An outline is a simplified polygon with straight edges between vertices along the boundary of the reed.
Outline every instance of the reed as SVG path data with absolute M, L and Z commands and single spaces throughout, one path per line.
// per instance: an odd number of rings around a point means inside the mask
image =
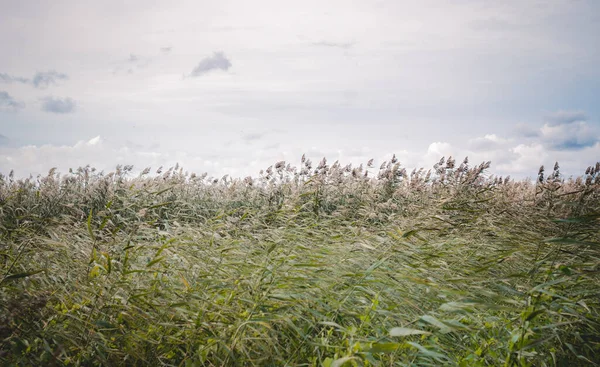
M 557 164 L 549 175 L 541 168 L 535 182 L 487 175 L 490 162 L 472 166 L 466 158 L 459 166 L 453 158 L 442 159 L 430 170 L 405 170 L 395 157 L 375 171 L 372 160 L 358 167 L 322 160 L 317 166 L 303 156 L 298 167 L 280 161 L 255 177 L 237 178 L 189 174 L 181 167 L 146 169 L 134 177 L 132 166 L 120 166 L 108 174 L 86 166 L 62 175 L 52 168 L 46 176 L 17 180 L 11 175 L 0 175 L 0 365 L 214 366 L 499 366 L 552 366 L 599 365 L 600 338 L 600 163 L 590 167 L 578 178 L 564 179 Z

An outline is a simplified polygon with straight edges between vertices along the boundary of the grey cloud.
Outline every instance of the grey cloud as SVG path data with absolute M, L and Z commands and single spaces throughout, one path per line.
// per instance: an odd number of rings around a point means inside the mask
M 4 73 L 0 73 L 0 82 L 7 83 L 11 83 L 16 82 L 28 84 L 30 81 L 29 79 L 21 77 L 12 76 L 8 74 Z
M 263 149 L 268 150 L 280 150 L 281 145 L 278 143 L 272 143 L 274 144 L 269 144 L 265 145 Z
M 190 75 L 192 77 L 197 77 L 203 75 L 212 70 L 219 70 L 227 71 L 232 65 L 229 59 L 225 56 L 223 52 L 215 52 L 212 56 L 202 59 L 196 67 L 192 71 Z
M 593 146 L 600 141 L 600 132 L 598 129 L 587 122 L 588 116 L 582 111 L 575 111 L 561 110 L 548 115 L 545 118 L 547 122 L 539 131 L 538 137 L 547 148 L 554 150 L 579 150 L 584 148 Z
M 518 139 L 525 138 L 532 142 L 536 142 L 542 145 L 546 149 L 554 151 L 573 151 L 591 147 L 600 142 L 600 132 L 598 128 L 592 124 L 588 123 L 588 116 L 582 111 L 566 111 L 562 110 L 545 116 L 546 123 L 540 128 L 534 128 L 525 124 L 520 124 L 516 126 L 513 132 L 513 136 Z
M 127 59 L 120 61 L 118 66 L 113 69 L 113 75 L 117 75 L 121 72 L 124 72 L 128 74 L 132 74 L 139 69 L 147 67 L 151 63 L 152 59 L 150 58 L 131 53 Z
M 0 135 L 0 146 L 5 145 L 7 145 L 10 141 L 11 140 L 7 137 L 1 134 Z
M 5 91 L 0 91 L 0 111 L 13 112 L 14 112 L 24 107 L 24 103 L 16 100 L 10 95 Z
M 34 76 L 31 83 L 34 87 L 38 88 L 43 89 L 51 85 L 56 85 L 58 80 L 67 80 L 68 76 L 66 74 L 57 72 L 53 70 L 43 72 L 37 72 Z
M 260 133 L 248 133 L 242 136 L 242 138 L 243 140 L 248 142 L 260 140 L 264 135 Z
M 126 140 L 125 142 L 125 146 L 128 148 L 140 150 L 144 149 L 144 146 L 140 144 L 138 144 L 129 140 Z
M 521 123 L 516 126 L 513 133 L 517 136 L 527 138 L 532 138 L 539 137 L 540 133 L 539 129 L 535 129 L 525 124 Z
M 47 112 L 61 114 L 73 113 L 76 107 L 76 103 L 73 99 L 69 98 L 65 98 L 63 99 L 51 97 L 47 97 L 43 99 L 42 110 Z
M 600 142 L 600 131 L 584 121 L 576 121 L 574 122 L 557 125 L 545 124 L 540 130 L 540 138 L 543 144 L 550 149 L 555 150 L 577 150 L 593 146 Z
M 330 47 L 337 48 L 348 49 L 354 46 L 355 42 L 349 42 L 343 43 L 324 41 L 319 41 L 321 42 L 316 42 L 312 44 L 316 46 Z
M 566 111 L 562 110 L 546 116 L 546 120 L 553 126 L 572 123 L 579 121 L 587 121 L 588 119 L 587 115 L 582 111 Z
M 0 73 L 0 82 L 9 83 L 16 82 L 26 84 L 30 84 L 36 88 L 43 89 L 51 85 L 56 85 L 58 81 L 62 80 L 66 80 L 69 78 L 66 74 L 57 72 L 53 70 L 43 72 L 38 72 L 34 75 L 32 79 L 22 77 L 14 76 L 4 73 Z

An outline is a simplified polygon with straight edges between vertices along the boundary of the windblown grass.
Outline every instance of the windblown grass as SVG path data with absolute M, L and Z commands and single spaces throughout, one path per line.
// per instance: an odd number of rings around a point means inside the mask
M 235 179 L 188 175 L 179 166 L 149 177 L 149 168 L 138 177 L 130 177 L 131 167 L 121 167 L 107 175 L 86 167 L 62 177 L 52 169 L 46 177 L 16 181 L 9 175 L 0 177 L 0 365 L 299 366 L 498 366 L 556 366 L 597 365 L 600 352 L 600 162 L 576 179 L 563 180 L 557 164 L 547 178 L 542 168 L 535 183 L 485 175 L 490 162 L 470 167 L 467 160 L 457 167 L 453 159 L 442 159 L 432 170 L 407 173 L 394 158 L 368 176 L 364 167 L 328 165 L 325 159 L 316 168 L 304 156 L 298 169 L 281 161 L 255 178 Z

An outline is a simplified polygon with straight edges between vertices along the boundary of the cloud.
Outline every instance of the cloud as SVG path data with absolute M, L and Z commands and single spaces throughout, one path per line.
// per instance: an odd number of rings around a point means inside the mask
M 0 91 L 0 111 L 10 112 L 14 112 L 24 107 L 24 103 L 16 100 L 10 95 L 5 91 Z
M 447 142 L 435 142 L 430 144 L 425 154 L 414 157 L 421 167 L 429 167 L 443 156 L 452 156 L 458 160 L 468 155 L 471 163 L 486 161 L 492 161 L 491 173 L 516 177 L 533 177 L 540 165 L 552 166 L 557 160 L 561 165 L 563 173 L 570 175 L 581 175 L 587 166 L 596 162 L 600 154 L 600 132 L 597 127 L 582 119 L 587 116 L 581 111 L 570 112 L 558 111 L 547 118 L 553 117 L 551 121 L 536 129 L 521 124 L 517 126 L 518 133 L 511 136 L 505 137 L 495 134 L 489 134 L 469 139 L 467 144 L 455 144 Z
M 484 136 L 470 139 L 468 145 L 470 149 L 477 151 L 488 151 L 492 150 L 506 147 L 506 146 L 510 141 L 506 139 L 499 137 L 495 134 L 488 134 Z
M 172 48 L 173 47 L 161 47 L 160 50 L 161 54 L 169 54 L 171 52 Z
M 443 156 L 448 156 L 453 154 L 453 150 L 456 150 L 449 143 L 445 142 L 433 142 L 428 147 L 426 156 L 431 157 L 434 159 L 438 159 Z
M 207 146 L 203 149 L 194 152 L 186 151 L 179 147 L 172 149 L 157 149 L 148 141 L 141 141 L 134 143 L 119 142 L 114 139 L 97 136 L 93 138 L 66 145 L 56 145 L 52 144 L 5 147 L 0 147 L 0 167 L 5 170 L 14 169 L 17 177 L 26 177 L 30 175 L 44 174 L 52 167 L 57 167 L 59 172 L 66 173 L 68 169 L 89 165 L 105 172 L 114 170 L 116 165 L 134 164 L 134 175 L 149 166 L 156 170 L 159 166 L 171 167 L 178 163 L 187 171 L 199 174 L 206 172 L 211 176 L 219 178 L 226 174 L 239 178 L 251 175 L 256 177 L 260 171 L 279 161 L 285 160 L 295 166 L 299 165 L 302 154 L 306 152 L 306 157 L 317 163 L 324 156 L 332 163 L 337 159 L 345 163 L 355 162 L 359 164 L 368 162 L 369 156 L 352 156 L 344 151 L 323 146 L 324 149 L 292 147 L 277 144 L 265 147 L 260 144 L 254 145 L 251 156 L 247 151 L 248 147 L 238 144 L 227 148 L 223 151 L 215 151 L 214 147 Z
M 559 124 L 545 124 L 540 130 L 540 140 L 544 145 L 553 150 L 576 150 L 595 145 L 596 143 L 600 141 L 600 132 L 585 121 L 576 121 Z
M 579 150 L 584 148 L 593 146 L 600 141 L 600 131 L 596 126 L 588 122 L 588 117 L 584 111 L 567 111 L 561 110 L 545 116 L 546 123 L 540 128 L 534 128 L 528 125 L 522 124 L 516 126 L 515 134 L 517 139 L 527 139 L 530 143 L 534 142 L 542 145 L 547 149 L 552 151 L 571 150 Z
M 588 119 L 587 115 L 582 111 L 569 111 L 561 110 L 546 116 L 546 120 L 550 123 L 550 127 L 551 126 L 566 124 L 581 121 L 587 121 Z
M 49 71 L 43 72 L 37 72 L 34 76 L 31 82 L 34 87 L 41 89 L 43 89 L 49 86 L 58 84 L 57 81 L 63 80 L 67 80 L 68 78 L 67 74 L 57 72 L 53 70 Z
M 7 83 L 19 82 L 20 83 L 28 84 L 30 81 L 29 79 L 21 77 L 12 76 L 8 74 L 4 73 L 0 73 L 0 82 Z
M 107 153 L 112 150 L 105 148 L 101 138 L 97 137 L 87 141 L 81 141 L 71 146 L 47 145 L 38 146 L 32 145 L 15 148 L 3 148 L 0 152 L 0 167 L 10 170 L 14 169 L 16 174 L 21 177 L 26 177 L 30 174 L 42 174 L 52 167 L 57 167 L 63 173 L 67 173 L 69 168 L 77 168 L 89 164 L 96 165 L 97 168 L 105 168 L 94 155 Z M 113 166 L 120 163 L 115 157 L 116 153 L 110 154 L 110 159 L 116 159 L 112 162 Z
M 196 67 L 192 71 L 190 75 L 192 77 L 197 77 L 205 74 L 213 70 L 219 70 L 227 71 L 232 65 L 229 59 L 225 56 L 223 52 L 215 52 L 212 56 L 202 59 Z
M 260 140 L 264 135 L 265 134 L 257 133 L 247 133 L 242 136 L 242 139 L 247 142 L 250 142 Z
M 70 145 L 55 145 L 51 144 L 14 147 L 1 147 L 0 152 L 0 166 L 4 170 L 14 169 L 17 177 L 26 177 L 30 175 L 45 174 L 52 167 L 57 167 L 59 172 L 66 173 L 71 168 L 83 167 L 89 165 L 103 171 L 113 171 L 116 165 L 134 164 L 134 173 L 140 171 L 149 166 L 156 169 L 160 166 L 171 167 L 178 163 L 186 169 L 200 174 L 207 171 L 220 177 L 226 173 L 235 173 L 222 167 L 240 167 L 242 158 L 238 157 L 226 158 L 220 157 L 218 161 L 209 159 L 206 155 L 202 156 L 192 155 L 180 151 L 174 152 L 157 151 L 149 146 L 141 147 L 133 147 L 116 143 L 110 139 L 105 139 L 99 135 L 88 140 L 82 140 Z M 259 169 L 255 168 L 256 173 Z
M 348 42 L 342 43 L 338 42 L 320 41 L 321 42 L 316 42 L 312 44 L 316 46 L 329 47 L 337 48 L 348 49 L 354 46 L 356 42 Z
M 445 142 L 432 142 L 424 155 L 413 152 L 404 159 L 409 168 L 419 167 L 430 168 L 443 156 L 447 158 L 451 155 L 458 163 L 468 156 L 471 166 L 486 161 L 491 161 L 491 167 L 488 173 L 505 176 L 509 175 L 516 178 L 534 177 L 540 165 L 551 166 L 557 161 L 560 163 L 563 174 L 570 175 L 579 175 L 583 173 L 586 167 L 595 162 L 600 155 L 600 141 L 594 145 L 584 147 L 579 150 L 557 150 L 541 141 L 528 142 L 498 138 L 502 142 L 487 147 L 483 144 L 471 144 L 467 146 Z M 477 142 L 494 141 L 489 139 L 490 135 L 471 139 L 470 142 Z
M 512 133 L 518 137 L 529 138 L 539 137 L 540 133 L 539 129 L 535 128 L 523 123 L 518 123 L 520 124 L 517 124 Z
M 97 136 L 88 140 L 80 141 L 72 145 L 0 146 L 0 167 L 15 170 L 18 177 L 25 177 L 31 174 L 44 174 L 51 167 L 56 167 L 64 174 L 68 169 L 88 165 L 100 170 L 111 171 L 118 164 L 134 164 L 134 174 L 149 166 L 155 169 L 160 166 L 171 167 L 178 163 L 190 172 L 206 172 L 217 178 L 229 173 L 232 177 L 256 176 L 259 171 L 278 161 L 284 160 L 297 167 L 303 153 L 315 163 L 325 156 L 330 163 L 338 160 L 344 165 L 350 163 L 354 165 L 364 164 L 371 158 L 375 158 L 375 167 L 391 157 L 391 152 L 378 146 L 363 147 L 355 146 L 342 149 L 327 144 L 318 146 L 286 144 L 264 144 L 254 144 L 251 157 L 247 153 L 247 145 L 235 144 L 220 150 L 214 146 L 207 145 L 196 151 L 187 151 L 180 147 L 159 149 L 148 141 L 118 142 L 114 139 Z M 538 141 L 530 142 L 507 139 L 497 136 L 497 140 L 503 142 L 494 149 L 481 150 L 462 144 L 438 141 L 417 150 L 395 152 L 402 165 L 409 170 L 422 167 L 429 169 L 443 156 L 453 156 L 459 164 L 467 155 L 472 166 L 485 161 L 492 161 L 492 166 L 488 173 L 519 178 L 534 177 L 540 165 L 551 166 L 558 160 L 562 173 L 568 175 L 581 175 L 587 166 L 594 163 L 600 155 L 600 142 L 577 151 L 569 150 L 554 151 Z M 470 141 L 493 140 L 493 133 Z M 368 170 L 372 175 L 376 170 Z
M 29 84 L 39 89 L 44 89 L 51 85 L 56 85 L 58 81 L 62 80 L 66 80 L 69 78 L 66 74 L 57 72 L 53 70 L 43 72 L 38 72 L 34 75 L 32 79 L 17 76 L 13 76 L 6 73 L 0 73 L 0 82 L 7 83 L 11 83 L 16 82 L 25 84 Z
M 0 146 L 7 145 L 10 141 L 11 140 L 7 137 L 1 134 L 0 135 Z
M 138 54 L 130 53 L 129 58 L 119 61 L 117 66 L 113 69 L 113 75 L 117 75 L 121 72 L 124 72 L 128 74 L 132 74 L 140 69 L 147 67 L 152 62 L 152 58 L 139 55 Z
M 63 99 L 51 97 L 47 97 L 43 99 L 42 110 L 47 112 L 61 114 L 73 113 L 76 107 L 76 103 L 73 99 L 69 98 L 65 98 Z

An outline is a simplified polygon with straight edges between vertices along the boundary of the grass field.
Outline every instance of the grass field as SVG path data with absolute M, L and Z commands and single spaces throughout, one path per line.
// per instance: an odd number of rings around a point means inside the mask
M 488 176 L 489 162 L 477 165 L 442 159 L 431 171 L 406 172 L 394 158 L 380 167 L 352 167 L 324 161 L 314 165 L 304 157 L 297 169 L 281 161 L 254 178 L 236 179 L 188 175 L 180 167 L 132 176 L 132 166 L 119 167 L 109 175 L 86 167 L 62 176 L 52 170 L 47 176 L 17 181 L 9 175 L 0 177 L 0 365 L 35 366 L 70 365 L 185 366 L 593 366 L 600 364 L 600 162 L 577 178 L 563 179 L 556 164 L 553 171 L 539 173 L 535 182 Z

